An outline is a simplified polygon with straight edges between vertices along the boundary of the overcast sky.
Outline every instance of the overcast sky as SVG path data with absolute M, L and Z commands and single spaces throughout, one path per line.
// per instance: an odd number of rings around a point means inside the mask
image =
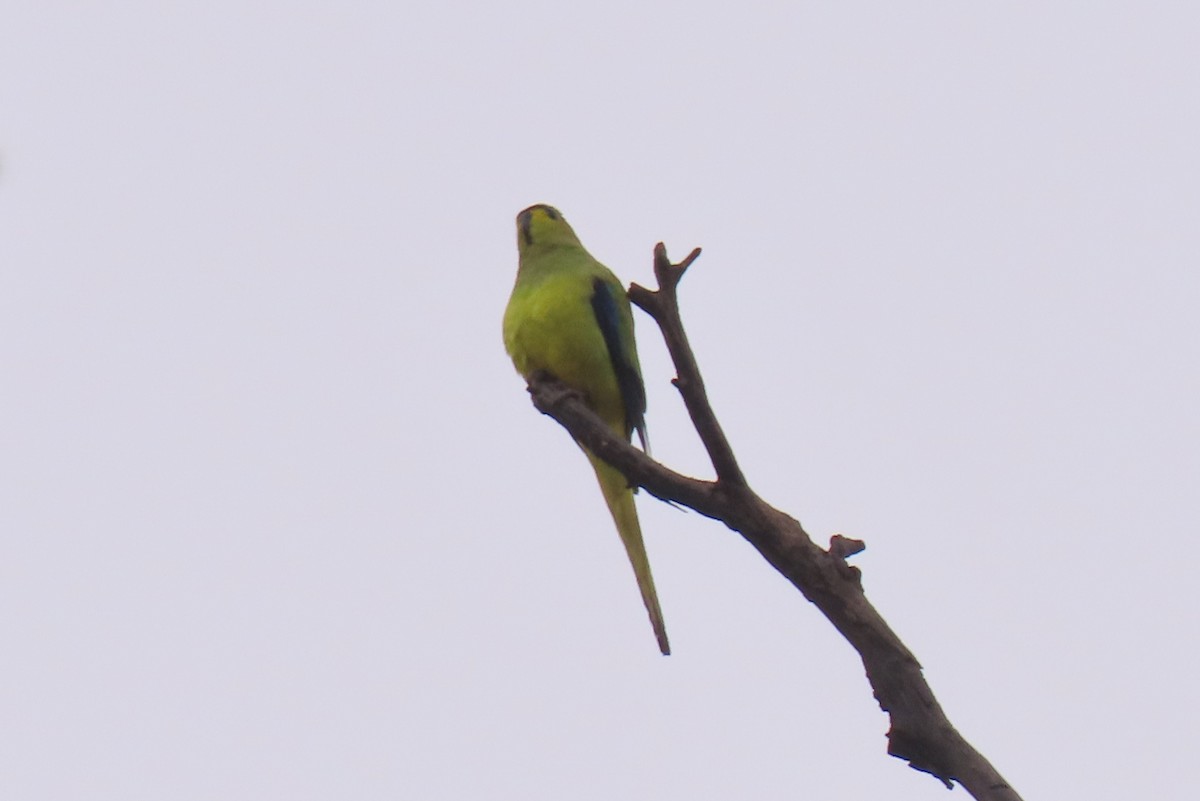
M 659 656 L 630 571 L 588 465 L 559 426 L 536 412 L 503 351 L 499 324 L 516 269 L 514 214 L 536 201 L 559 206 L 593 254 L 625 280 L 651 283 L 651 248 L 661 239 L 675 258 L 705 248 L 681 289 L 683 313 L 716 409 L 754 487 L 824 542 L 836 531 L 867 541 L 857 563 L 869 597 L 914 651 L 951 719 L 1027 799 L 1190 799 L 1199 702 L 1196 581 L 1200 470 L 1200 10 L 1192 3 L 604 3 L 601 11 L 560 3 L 8 2 L 0 37 L 0 797 L 22 801 L 595 799 L 965 799 L 884 754 L 886 725 L 850 645 L 734 532 L 643 496 L 638 500 L 674 655 Z M 712 475 L 669 380 L 674 374 L 652 321 L 636 311 L 655 455 L 677 470 Z

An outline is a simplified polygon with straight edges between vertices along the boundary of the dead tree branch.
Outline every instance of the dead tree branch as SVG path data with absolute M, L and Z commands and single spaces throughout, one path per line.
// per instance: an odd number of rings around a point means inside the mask
M 1020 801 L 1019 796 L 989 762 L 954 729 L 926 682 L 919 662 L 865 597 L 859 569 L 847 564 L 846 557 L 863 549 L 863 543 L 835 535 L 828 551 L 815 544 L 797 520 L 767 504 L 750 489 L 708 400 L 696 360 L 686 338 L 679 313 L 677 287 L 685 271 L 701 252 L 697 248 L 680 264 L 671 264 L 661 243 L 655 249 L 654 271 L 659 287 L 655 292 L 634 284 L 629 291 L 630 300 L 651 315 L 660 327 L 678 374 L 674 380 L 718 477 L 711 482 L 684 476 L 655 461 L 612 432 L 588 407 L 578 394 L 550 376 L 537 376 L 529 387 L 536 409 L 556 419 L 583 445 L 626 475 L 629 481 L 661 499 L 685 505 L 736 530 L 825 615 L 858 652 L 879 705 L 889 716 L 888 753 L 941 780 L 949 788 L 957 780 L 977 801 Z

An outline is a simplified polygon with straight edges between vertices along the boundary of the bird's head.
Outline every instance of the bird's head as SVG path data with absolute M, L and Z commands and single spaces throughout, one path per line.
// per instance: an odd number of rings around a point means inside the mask
M 543 204 L 527 207 L 517 215 L 518 249 L 522 253 L 534 246 L 581 246 L 578 237 L 559 211 L 553 207 Z

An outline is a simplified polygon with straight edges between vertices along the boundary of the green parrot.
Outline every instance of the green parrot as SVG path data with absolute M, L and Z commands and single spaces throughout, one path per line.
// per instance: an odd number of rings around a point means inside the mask
M 539 371 L 547 372 L 582 393 L 590 408 L 617 433 L 628 441 L 636 429 L 644 450 L 647 446 L 644 417 L 646 397 L 634 340 L 633 318 L 626 292 L 616 276 L 587 252 L 559 211 L 547 205 L 533 205 L 517 215 L 518 274 L 503 320 L 504 344 L 518 372 L 528 380 Z M 635 506 L 634 493 L 624 475 L 585 449 L 631 563 L 662 654 L 669 654 L 669 645 Z

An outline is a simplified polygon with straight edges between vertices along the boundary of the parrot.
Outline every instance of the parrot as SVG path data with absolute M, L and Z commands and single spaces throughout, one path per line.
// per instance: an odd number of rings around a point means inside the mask
M 645 423 L 646 395 L 635 345 L 633 315 L 625 290 L 615 274 L 590 255 L 560 212 L 552 206 L 538 204 L 521 211 L 516 218 L 518 257 L 517 278 L 503 317 L 503 341 L 516 369 L 528 382 L 538 372 L 546 372 L 582 394 L 587 405 L 615 432 L 629 442 L 636 430 L 643 449 L 648 452 Z M 631 564 L 662 655 L 671 653 L 634 501 L 634 490 L 624 475 L 580 445 L 592 467 Z

